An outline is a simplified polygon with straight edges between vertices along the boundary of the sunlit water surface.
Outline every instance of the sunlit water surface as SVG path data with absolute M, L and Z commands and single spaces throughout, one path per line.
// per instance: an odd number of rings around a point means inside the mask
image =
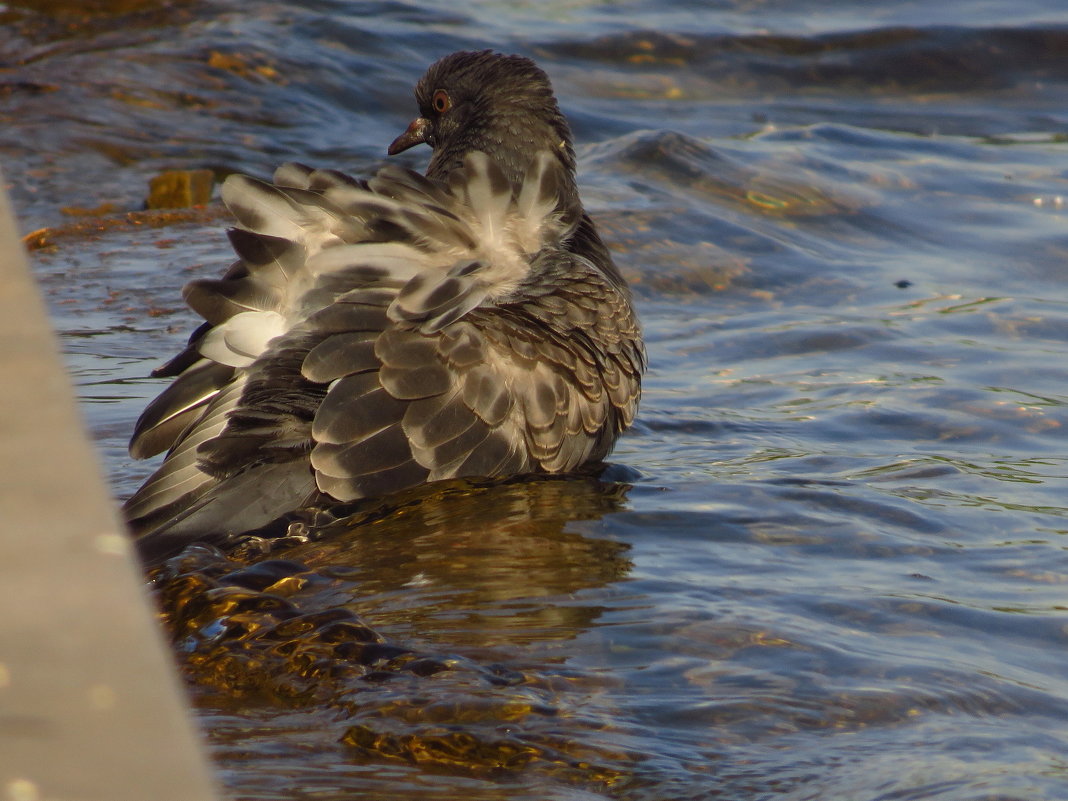
M 222 211 L 161 228 L 122 223 L 95 233 L 95 217 L 77 217 L 78 209 L 138 209 L 150 177 L 165 168 L 268 173 L 282 160 L 371 170 L 415 111 L 409 88 L 431 60 L 454 49 L 490 46 L 535 56 L 551 75 L 580 143 L 582 189 L 639 300 L 651 365 L 636 428 L 617 447 L 611 478 L 460 485 L 386 503 L 313 542 L 228 557 L 207 550 L 174 561 L 155 582 L 222 779 L 234 799 L 1059 799 L 1068 797 L 1068 13 L 1055 0 L 839 3 L 832 14 L 821 1 L 302 4 L 145 1 L 0 7 L 0 158 L 25 229 L 92 221 L 33 254 L 87 418 L 118 497 L 130 494 L 151 467 L 128 460 L 124 447 L 134 419 L 161 385 L 143 377 L 183 342 L 193 324 L 179 287 L 195 275 L 215 275 L 229 262 Z M 405 154 L 405 164 L 424 165 L 427 152 Z

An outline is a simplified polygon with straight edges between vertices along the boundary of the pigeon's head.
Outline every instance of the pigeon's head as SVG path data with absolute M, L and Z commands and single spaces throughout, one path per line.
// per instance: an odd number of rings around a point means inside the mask
M 519 182 L 537 152 L 547 150 L 556 154 L 572 174 L 575 162 L 570 129 L 557 104 L 547 75 L 531 60 L 520 56 L 481 51 L 453 53 L 434 63 L 417 84 L 415 92 L 420 114 L 389 147 L 389 155 L 396 154 L 423 142 L 435 150 L 426 175 L 441 179 L 463 163 L 464 156 L 471 151 L 484 151 L 498 162 L 513 183 Z

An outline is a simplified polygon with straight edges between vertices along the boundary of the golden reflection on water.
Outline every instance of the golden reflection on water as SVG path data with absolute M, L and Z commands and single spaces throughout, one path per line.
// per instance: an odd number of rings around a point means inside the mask
M 383 509 L 365 509 L 318 532 L 314 541 L 283 547 L 263 559 L 263 541 L 232 557 L 195 545 L 153 572 L 153 585 L 185 674 L 201 698 L 236 708 L 265 703 L 308 710 L 355 761 L 399 761 L 433 770 L 481 777 L 531 770 L 544 772 L 560 781 L 610 787 L 624 776 L 632 755 L 587 741 L 607 723 L 573 711 L 570 702 L 588 692 L 589 679 L 543 672 L 558 660 L 550 643 L 584 633 L 603 611 L 598 604 L 581 602 L 584 591 L 624 579 L 629 569 L 625 545 L 574 531 L 575 521 L 594 521 L 619 507 L 628 488 L 588 479 L 552 479 L 484 485 L 461 481 L 413 493 Z M 464 652 L 465 656 L 437 653 L 438 642 Z
M 597 612 L 579 605 L 551 605 L 545 601 L 619 580 L 627 573 L 626 546 L 610 540 L 590 538 L 576 532 L 572 521 L 593 520 L 620 508 L 626 488 L 581 480 L 540 480 L 481 487 L 452 484 L 422 492 L 416 500 L 370 522 L 356 518 L 354 525 L 342 520 L 320 541 L 293 549 L 293 556 L 320 570 L 340 563 L 361 585 L 350 601 L 365 609 L 385 599 L 385 621 L 410 628 L 425 627 L 453 643 L 487 645 L 512 639 L 571 637 Z M 403 592 L 402 606 L 392 615 L 391 593 Z

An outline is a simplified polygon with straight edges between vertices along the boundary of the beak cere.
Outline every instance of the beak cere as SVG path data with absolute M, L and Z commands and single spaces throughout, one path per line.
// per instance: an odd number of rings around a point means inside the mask
M 406 130 L 392 142 L 387 151 L 388 155 L 395 155 L 419 144 L 426 143 L 431 127 L 430 121 L 422 116 L 412 121 Z

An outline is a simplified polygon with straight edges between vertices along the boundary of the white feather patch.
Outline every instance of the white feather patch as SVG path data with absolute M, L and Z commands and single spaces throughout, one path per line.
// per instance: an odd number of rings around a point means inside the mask
M 200 351 L 202 355 L 217 362 L 235 367 L 244 367 L 250 365 L 266 348 L 268 343 L 277 336 L 285 333 L 288 328 L 284 317 L 276 312 L 244 312 L 233 316 L 223 324 L 208 331 L 201 342 Z
M 499 166 L 484 153 L 472 152 L 465 159 L 463 172 L 457 172 L 450 180 L 451 190 L 462 206 L 459 211 L 470 227 L 474 244 L 466 256 L 485 265 L 477 277 L 487 297 L 495 298 L 509 293 L 529 270 L 529 262 L 513 234 L 515 209 L 512 197 L 512 189 Z
M 516 234 L 519 246 L 525 253 L 534 253 L 542 247 L 554 227 L 555 219 L 554 211 L 559 201 L 557 193 L 543 191 L 543 183 L 548 187 L 553 179 L 552 170 L 560 170 L 560 165 L 553 155 L 546 151 L 541 151 L 537 156 L 526 173 L 516 204 L 517 217 L 516 224 Z
M 420 328 L 426 333 L 434 333 L 460 318 L 478 305 L 486 298 L 488 289 L 480 274 L 484 269 L 481 264 L 475 262 L 460 265 L 447 273 L 422 272 L 405 285 L 388 309 L 389 319 L 400 322 L 421 322 Z
M 480 238 L 480 246 L 492 250 L 506 244 L 505 220 L 511 205 L 511 188 L 501 169 L 483 152 L 472 152 L 464 160 L 466 182 L 463 186 L 464 196 L 474 218 Z
M 286 190 L 240 174 L 232 174 L 223 182 L 221 197 L 228 208 L 243 227 L 254 232 L 282 238 L 303 244 L 310 255 L 323 248 L 342 241 L 338 233 L 346 227 L 333 212 L 322 206 L 299 202 L 287 194 Z
M 324 249 L 307 261 L 306 265 L 310 275 L 317 276 L 329 274 L 356 266 L 366 266 L 386 271 L 390 280 L 407 281 L 431 264 L 427 254 L 409 245 L 400 243 L 366 243 L 368 244 L 342 245 Z

